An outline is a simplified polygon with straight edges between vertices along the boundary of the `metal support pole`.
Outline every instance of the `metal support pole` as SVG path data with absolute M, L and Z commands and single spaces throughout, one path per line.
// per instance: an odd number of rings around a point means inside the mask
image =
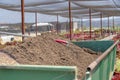
M 84 36 L 83 24 L 83 19 L 81 17 L 81 29 L 83 38 L 82 38 L 84 41 L 84 37 L 83 34 Z
M 102 24 L 102 13 L 101 12 L 100 17 L 101 29 L 101 37 L 103 32 L 102 27 L 103 27 Z
M 109 15 L 108 18 L 108 34 L 110 35 L 109 23 Z
M 21 0 L 21 12 L 22 24 L 22 35 L 26 34 L 25 33 L 25 29 L 24 18 L 24 0 Z M 22 36 L 22 41 L 24 41 L 24 36 Z
M 92 31 L 91 33 L 92 27 L 91 16 L 91 9 L 89 9 L 89 17 L 90 23 L 89 21 L 90 25 L 90 33 L 89 31 L 90 35 L 90 39 L 91 39 Z
M 83 21 L 81 17 L 81 30 L 83 33 Z
M 71 15 L 72 20 L 72 24 L 71 28 L 72 26 L 71 33 L 73 33 L 74 25 L 74 20 L 72 16 Z
M 69 24 L 67 19 L 66 26 L 66 32 L 68 32 L 69 28 L 68 26 Z
M 35 21 L 36 27 L 35 32 L 36 30 L 36 37 L 38 32 L 38 27 L 37 22 L 38 24 L 37 19 L 37 12 L 35 12 Z
M 30 35 L 31 29 L 30 31 L 30 26 L 28 29 L 28 35 Z
M 70 29 L 69 27 L 70 31 L 70 40 L 72 40 L 72 23 L 71 10 L 71 0 L 68 1 L 69 7 L 69 23 Z
M 57 26 L 56 27 L 57 31 L 57 35 L 59 33 L 58 29 L 59 25 L 59 17 L 57 13 Z
M 115 31 L 114 20 L 114 15 L 113 18 L 113 33 Z

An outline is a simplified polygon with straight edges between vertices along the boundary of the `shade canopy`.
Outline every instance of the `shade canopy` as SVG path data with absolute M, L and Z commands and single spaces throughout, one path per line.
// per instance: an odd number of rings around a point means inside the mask
M 71 0 L 71 5 L 72 17 L 77 18 L 88 17 L 89 15 L 89 9 L 91 9 L 91 15 L 94 17 L 92 18 L 96 18 L 100 17 L 101 12 L 103 15 L 103 17 L 114 16 L 120 16 L 120 3 L 119 5 L 120 1 L 120 0 Z M 68 6 L 68 0 L 24 0 L 25 8 L 25 12 L 36 12 L 44 14 L 55 15 L 59 15 L 64 17 L 68 17 L 68 12 L 69 14 L 68 8 L 69 4 Z M 0 0 L 0 8 L 7 9 L 7 10 L 20 11 L 21 9 L 21 0 Z

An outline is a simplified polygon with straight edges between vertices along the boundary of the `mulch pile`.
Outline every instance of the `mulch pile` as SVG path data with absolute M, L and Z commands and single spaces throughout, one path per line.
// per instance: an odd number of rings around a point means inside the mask
M 71 43 L 71 44 L 67 46 L 59 43 L 55 42 L 55 39 L 63 39 L 57 35 L 53 33 L 43 33 L 45 34 L 41 34 L 41 36 L 33 37 L 35 38 L 30 38 L 26 39 L 24 43 L 20 44 L 18 44 L 15 46 L 6 47 L 3 51 L 4 52 L 8 54 L 19 63 L 22 64 L 30 64 L 34 65 L 32 64 L 39 65 L 56 65 L 73 66 L 77 66 L 78 68 L 78 73 L 80 80 L 81 80 L 84 75 L 86 71 L 87 66 L 99 56 L 95 54 L 91 54 L 84 51 L 85 50 L 81 48 Z

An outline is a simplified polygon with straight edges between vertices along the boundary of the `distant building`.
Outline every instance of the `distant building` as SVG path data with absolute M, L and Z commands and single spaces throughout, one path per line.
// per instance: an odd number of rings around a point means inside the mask
M 78 24 L 78 22 L 73 22 L 73 31 L 76 31 L 74 30 L 79 29 Z

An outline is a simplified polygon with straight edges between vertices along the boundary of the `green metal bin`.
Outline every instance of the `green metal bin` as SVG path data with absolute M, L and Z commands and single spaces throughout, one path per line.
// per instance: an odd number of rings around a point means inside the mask
M 0 66 L 0 80 L 77 80 L 77 68 L 73 66 L 55 66 L 37 65 L 18 65 L 14 66 L 10 65 L 11 66 Z M 116 46 L 118 42 L 118 40 L 115 44 L 113 41 L 85 41 L 81 42 L 72 42 L 75 44 L 79 46 L 80 47 L 84 47 L 89 48 L 93 50 L 98 52 L 102 52 L 101 56 L 94 61 L 94 62 L 90 64 L 86 70 L 86 73 L 84 77 L 83 75 L 83 80 L 110 80 L 114 70 L 115 59 L 116 53 Z
M 110 40 L 108 41 L 88 41 L 76 42 L 72 42 L 75 44 L 80 47 L 83 47 L 88 48 L 97 52 L 102 52 L 102 53 L 94 62 L 90 64 L 86 70 L 86 74 L 83 79 L 84 80 L 111 80 L 112 74 L 113 76 L 115 62 L 116 54 L 116 45 L 117 45 L 119 41 L 116 41 L 114 44 L 114 41 L 110 41 Z

